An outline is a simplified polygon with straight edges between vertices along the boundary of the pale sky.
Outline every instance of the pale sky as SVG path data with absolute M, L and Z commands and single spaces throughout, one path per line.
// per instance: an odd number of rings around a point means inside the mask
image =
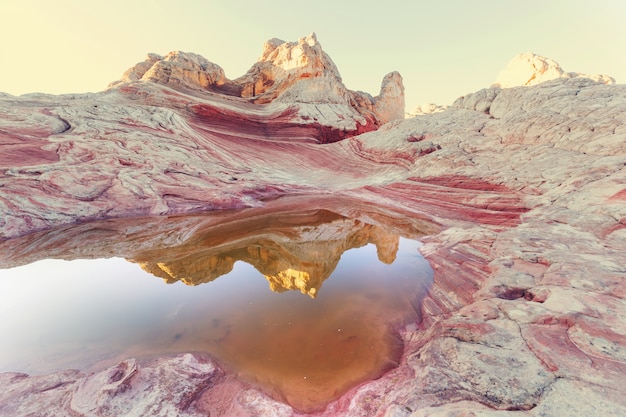
M 520 52 L 532 52 L 556 60 L 565 70 L 591 74 L 602 73 L 615 77 L 618 83 L 626 83 L 626 0 L 518 0 L 384 1 L 322 0 L 302 2 L 291 0 L 258 1 L 126 0 L 0 0 L 0 91 L 17 95 L 30 92 L 67 93 L 101 91 L 151 51 L 163 55 L 172 50 L 195 52 L 224 68 L 227 77 L 232 79 L 244 74 L 260 55 L 264 41 L 275 37 L 291 42 L 314 31 L 324 49 L 336 63 L 347 87 L 377 95 L 384 75 L 396 69 L 403 75 L 406 92 L 407 111 L 422 103 L 449 104 L 458 97 L 491 85 L 510 59 Z

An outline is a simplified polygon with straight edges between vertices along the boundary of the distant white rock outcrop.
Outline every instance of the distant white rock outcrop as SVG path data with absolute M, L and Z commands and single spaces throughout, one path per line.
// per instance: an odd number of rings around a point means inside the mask
M 615 79 L 607 75 L 601 74 L 594 75 L 572 72 L 565 72 L 558 63 L 551 59 L 529 52 L 519 54 L 510 61 L 505 69 L 499 74 L 493 87 L 507 88 L 519 86 L 530 86 L 539 84 L 543 82 L 559 78 L 588 78 L 603 84 L 615 84 Z
M 434 103 L 426 103 L 417 106 L 411 111 L 406 113 L 406 118 L 414 117 L 420 115 L 424 115 L 437 113 L 445 111 L 449 106 L 445 105 L 441 105 Z

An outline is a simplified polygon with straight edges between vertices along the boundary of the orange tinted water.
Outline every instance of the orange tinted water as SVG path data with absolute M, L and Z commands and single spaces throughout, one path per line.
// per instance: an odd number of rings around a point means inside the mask
M 256 385 L 275 398 L 303 411 L 318 410 L 356 384 L 378 377 L 397 364 L 402 352 L 402 343 L 396 331 L 402 324 L 418 320 L 419 305 L 433 279 L 430 267 L 417 251 L 418 242 L 401 238 L 394 263 L 384 264 L 378 258 L 376 245 L 371 244 L 344 252 L 334 271 L 312 297 L 299 291 L 271 292 L 266 278 L 249 264 L 237 261 L 233 271 L 209 283 L 193 287 L 178 283 L 166 285 L 134 264 L 121 259 L 67 261 L 44 261 L 0 272 L 0 371 L 48 372 L 73 367 L 87 370 L 110 365 L 124 358 L 193 351 L 208 352 L 242 379 Z M 298 267 L 307 269 L 307 260 Z

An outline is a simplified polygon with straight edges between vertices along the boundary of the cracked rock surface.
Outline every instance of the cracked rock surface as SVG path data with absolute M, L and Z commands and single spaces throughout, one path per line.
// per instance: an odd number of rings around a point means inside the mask
M 94 219 L 193 212 L 264 205 L 267 199 L 297 193 L 339 195 L 382 208 L 401 218 L 427 218 L 441 228 L 423 239 L 422 251 L 435 271 L 433 288 L 423 304 L 420 321 L 402 330 L 406 350 L 399 366 L 378 379 L 353 388 L 317 415 L 334 416 L 626 416 L 626 162 L 626 85 L 605 85 L 583 77 L 556 79 L 530 87 L 490 88 L 465 96 L 445 111 L 392 121 L 369 133 L 356 127 L 369 116 L 344 103 L 374 106 L 366 96 L 320 107 L 314 103 L 255 103 L 214 90 L 200 93 L 139 80 L 126 82 L 102 93 L 84 95 L 0 97 L 0 236 L 8 246 L 12 239 L 31 232 Z M 158 415 L 297 416 L 302 414 L 227 375 L 208 359 L 189 354 L 139 365 L 131 360 L 94 374 L 66 371 L 48 375 L 0 374 L 0 415 L 25 416 L 47 410 L 58 415 L 103 416 Z M 301 88 L 290 71 L 283 70 L 281 82 Z M 267 46 L 267 56 L 281 54 L 277 40 Z M 305 51 L 316 45 L 312 38 L 299 45 Z M 335 85 L 336 77 L 314 86 Z M 262 77 L 245 85 L 254 85 L 263 86 Z M 265 63 L 256 68 L 268 77 Z M 300 90 L 293 90 L 293 97 L 303 97 Z

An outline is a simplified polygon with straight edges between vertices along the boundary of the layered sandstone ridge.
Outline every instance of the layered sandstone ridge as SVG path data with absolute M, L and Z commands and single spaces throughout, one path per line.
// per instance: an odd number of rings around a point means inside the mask
M 364 128 L 353 127 L 349 130 L 370 130 L 389 121 L 403 118 L 405 104 L 402 78 L 399 73 L 393 72 L 384 77 L 379 95 L 375 97 L 363 92 L 350 91 L 344 85 L 339 71 L 333 61 L 323 50 L 314 33 L 295 42 L 288 42 L 275 38 L 265 42 L 262 53 L 257 62 L 243 75 L 233 80 L 227 79 L 221 67 L 196 54 L 178 51 L 171 52 L 164 57 L 152 53 L 143 61 L 126 71 L 120 80 L 111 83 L 109 87 L 119 87 L 125 84 L 140 81 L 151 82 L 177 89 L 190 90 L 197 92 L 213 92 L 245 98 L 254 104 L 268 104 L 274 102 L 286 105 L 299 104 L 302 121 L 323 119 L 325 113 L 334 113 L 338 116 L 349 117 Z
M 265 206 L 272 199 L 283 196 L 340 197 L 356 201 L 335 212 L 392 227 L 418 228 L 419 218 L 437 223 L 421 250 L 435 270 L 434 284 L 420 311 L 422 320 L 402 330 L 405 353 L 398 367 L 376 380 L 358 386 L 327 406 L 323 416 L 553 416 L 626 415 L 626 390 L 622 382 L 626 369 L 626 261 L 626 86 L 567 76 L 528 86 L 487 88 L 465 96 L 445 111 L 394 121 L 369 132 L 324 145 L 317 144 L 325 134 L 340 139 L 339 119 L 327 114 L 324 127 L 302 124 L 305 108 L 282 103 L 254 104 L 248 99 L 210 92 L 198 93 L 137 80 L 94 95 L 0 97 L 0 234 L 5 239 L 56 226 L 84 228 L 87 220 Z M 227 415 L 287 416 L 303 415 L 257 391 L 225 379 L 211 379 L 211 365 L 202 376 L 182 364 L 193 359 L 182 357 L 171 363 L 166 357 L 136 372 L 161 376 L 153 382 L 150 399 L 141 388 L 142 378 L 127 378 L 115 367 L 90 376 L 71 371 L 44 376 L 2 374 L 0 414 L 27 416 L 45 409 L 59 415 L 87 413 L 85 404 L 91 400 L 90 415 L 106 415 L 115 403 L 117 416 L 130 416 L 138 410 L 171 406 L 170 415 L 199 416 L 210 410 Z M 18 252 L 23 245 L 7 239 L 2 246 Z M 161 239 L 177 239 L 176 233 L 161 233 Z M 122 379 L 125 389 L 109 389 Z M 157 371 L 173 365 L 177 372 Z M 42 244 L 36 237 L 27 246 Z M 184 391 L 189 397 L 169 396 Z M 131 369 L 129 361 L 119 367 Z

